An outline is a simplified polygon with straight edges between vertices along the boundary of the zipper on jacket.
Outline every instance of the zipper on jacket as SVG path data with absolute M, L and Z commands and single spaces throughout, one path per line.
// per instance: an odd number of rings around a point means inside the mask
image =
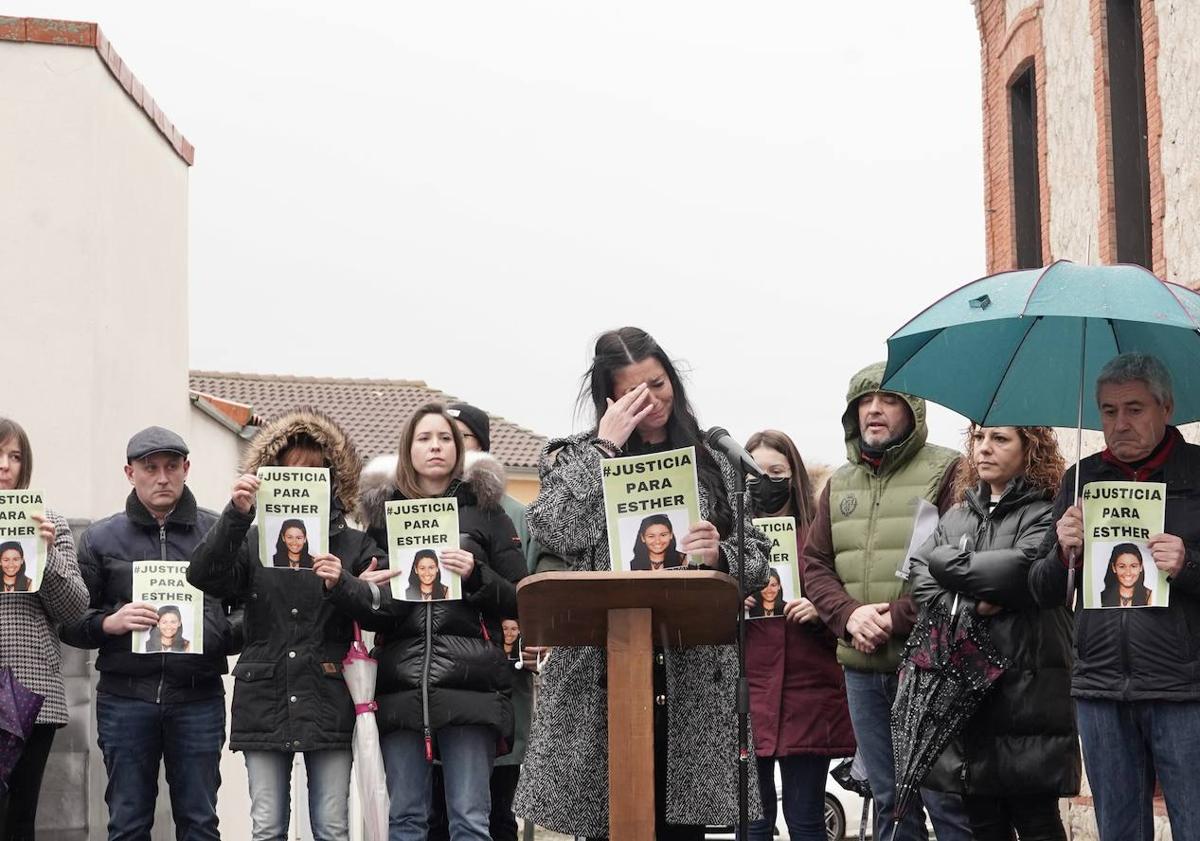
M 161 655 L 160 678 L 157 689 L 155 703 L 161 705 L 165 678 L 165 669 L 167 662 L 167 655 L 164 651 Z M 159 528 L 160 560 L 166 561 L 167 540 L 165 522 L 159 524 Z
M 424 742 L 427 762 L 433 763 L 432 737 L 430 724 L 429 701 L 429 675 L 431 664 L 432 632 L 432 604 L 425 604 L 425 643 L 421 682 Z

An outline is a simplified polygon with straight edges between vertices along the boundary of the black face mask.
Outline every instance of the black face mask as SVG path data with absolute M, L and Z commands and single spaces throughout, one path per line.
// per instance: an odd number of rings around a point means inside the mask
M 791 488 L 791 477 L 775 477 L 765 476 L 761 478 L 752 479 L 747 483 L 755 509 L 764 516 L 771 515 L 783 509 L 787 504 L 790 498 Z

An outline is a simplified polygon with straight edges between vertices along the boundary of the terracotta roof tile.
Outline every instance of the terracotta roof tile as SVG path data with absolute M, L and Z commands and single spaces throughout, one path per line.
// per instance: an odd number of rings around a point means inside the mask
M 179 156 L 190 166 L 194 163 L 194 148 L 169 120 L 118 54 L 96 23 L 47 19 L 0 16 L 0 41 L 67 45 L 93 48 L 114 78 L 138 106 L 151 120 Z
M 255 417 L 266 422 L 298 406 L 310 406 L 325 412 L 345 428 L 365 459 L 395 451 L 402 425 L 416 408 L 429 401 L 453 402 L 458 399 L 420 381 L 307 377 L 200 371 L 190 371 L 190 390 L 252 407 Z M 493 414 L 491 418 L 491 451 L 508 469 L 524 472 L 536 470 L 538 459 L 547 438 Z

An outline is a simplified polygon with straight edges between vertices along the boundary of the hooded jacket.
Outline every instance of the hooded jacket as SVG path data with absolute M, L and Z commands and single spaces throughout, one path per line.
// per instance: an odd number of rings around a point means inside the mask
M 230 746 L 234 750 L 301 751 L 348 747 L 354 727 L 354 706 L 342 675 L 342 662 L 353 638 L 352 620 L 324 597 L 323 581 L 311 571 L 272 567 L 272 560 L 259 558 L 258 528 L 252 525 L 255 512 L 243 513 L 230 503 L 193 553 L 187 579 L 208 594 L 244 601 L 244 649 L 234 669 Z M 250 444 L 243 458 L 242 472 L 253 474 L 261 467 L 277 465 L 280 454 L 298 434 L 316 441 L 331 471 L 329 552 L 341 560 L 345 574 L 358 575 L 377 557 L 382 567 L 385 554 L 366 533 L 347 526 L 344 513 L 357 505 L 360 462 L 353 444 L 333 420 L 316 411 L 305 409 L 289 413 L 264 427 Z
M 1186 549 L 1185 564 L 1178 575 L 1170 579 L 1170 606 L 1133 609 L 1078 609 L 1075 618 L 1075 644 L 1071 694 L 1081 698 L 1117 701 L 1200 701 L 1200 447 L 1186 442 L 1175 427 L 1167 427 L 1171 448 L 1164 461 L 1141 480 L 1166 483 L 1165 532 L 1182 538 Z M 1060 556 L 1055 528 L 1048 531 L 1029 576 L 1029 584 L 1038 603 L 1049 608 L 1066 604 L 1068 568 Z M 1094 481 L 1127 481 L 1131 479 L 1107 451 L 1081 460 L 1080 488 Z M 1067 473 L 1055 502 L 1053 515 L 1055 523 L 1071 503 L 1074 492 L 1074 466 Z M 1081 586 L 1082 573 L 1075 582 Z
M 220 697 L 225 693 L 220 676 L 228 671 L 227 656 L 235 651 L 234 633 L 224 606 L 217 597 L 204 597 L 204 654 L 133 654 L 130 633 L 110 636 L 102 630 L 103 620 L 131 600 L 133 563 L 144 560 L 185 561 L 217 518 L 216 513 L 200 508 L 186 485 L 178 502 L 161 526 L 132 490 L 126 501 L 125 511 L 94 522 L 80 537 L 78 556 L 80 570 L 89 593 L 90 607 L 79 620 L 65 623 L 59 628 L 62 641 L 80 648 L 99 650 L 95 665 L 100 674 L 96 691 L 156 703 L 176 703 Z
M 1070 796 L 1079 792 L 1081 765 L 1070 685 L 1072 618 L 1063 604 L 1039 609 L 1027 586 L 1027 574 L 1054 519 L 1049 494 L 1029 486 L 1023 477 L 1014 480 L 989 513 L 990 489 L 982 483 L 942 517 L 936 531 L 912 558 L 911 577 L 913 596 L 923 609 L 939 599 L 952 608 L 954 596 L 959 595 L 959 610 L 973 610 L 977 601 L 986 601 L 1004 608 L 987 621 L 994 646 L 1011 662 L 967 724 L 962 734 L 946 748 L 924 783 L 937 790 L 984 796 Z M 974 550 L 959 549 L 965 535 Z
M 343 576 L 327 594 L 330 601 L 379 634 L 373 655 L 379 662 L 376 692 L 378 724 L 381 734 L 403 729 L 423 733 L 431 753 L 436 732 L 445 726 L 482 725 L 494 729 L 501 754 L 507 752 L 513 742 L 513 711 L 510 697 L 512 665 L 506 660 L 501 645 L 501 620 L 518 616 L 515 585 L 526 573 L 526 563 L 514 526 L 500 505 L 505 485 L 503 469 L 492 457 L 484 455 L 471 460 L 461 479 L 453 480 L 443 496 L 457 498 L 461 548 L 471 553 L 475 561 L 473 573 L 462 582 L 462 599 L 421 603 L 394 598 L 390 590 Z M 385 502 L 404 498 L 396 485 L 396 456 L 374 459 L 362 476 L 362 497 L 357 514 L 375 540 L 387 545 Z
M 936 504 L 943 513 L 950 505 L 953 468 L 960 456 L 955 451 L 928 443 L 925 400 L 901 394 L 911 414 L 912 430 L 907 437 L 886 449 L 877 467 L 863 458 L 857 410 L 858 399 L 879 390 L 885 365 L 878 362 L 853 375 L 842 420 L 848 461 L 833 474 L 818 500 L 818 509 L 804 549 L 805 590 L 828 627 L 839 638 L 838 659 L 845 667 L 881 672 L 894 671 L 899 664 L 904 643 L 917 617 L 907 582 L 896 575 L 906 558 L 918 500 Z M 892 622 L 892 638 L 869 655 L 853 649 L 845 627 L 852 613 L 863 604 L 889 603 Z

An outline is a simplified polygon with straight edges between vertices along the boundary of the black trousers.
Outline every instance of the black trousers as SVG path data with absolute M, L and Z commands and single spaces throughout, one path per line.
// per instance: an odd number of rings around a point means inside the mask
M 1062 841 L 1066 841 L 1066 836 L 1058 808 L 1058 798 L 1054 796 L 1030 796 L 1005 798 L 985 797 L 966 795 L 963 800 L 974 838 L 978 841 Z
M 37 724 L 27 741 L 8 781 L 8 790 L 0 799 L 0 841 L 32 841 L 35 837 L 35 821 L 40 790 L 46 765 L 58 725 L 52 724 Z

